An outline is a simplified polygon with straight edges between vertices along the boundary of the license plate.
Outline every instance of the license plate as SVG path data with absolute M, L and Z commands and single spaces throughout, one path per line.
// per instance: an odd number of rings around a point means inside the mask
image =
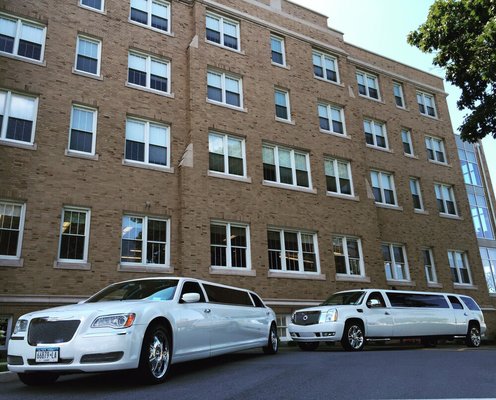
M 55 363 L 59 361 L 59 348 L 37 348 L 35 352 L 35 362 L 40 363 Z

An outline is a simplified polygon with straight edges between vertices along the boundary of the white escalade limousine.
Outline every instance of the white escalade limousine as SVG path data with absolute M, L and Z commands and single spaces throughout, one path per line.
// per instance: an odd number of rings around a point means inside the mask
M 189 278 L 147 278 L 116 283 L 100 291 L 85 301 L 78 304 L 58 307 L 23 315 L 18 320 L 8 345 L 8 369 L 17 373 L 22 382 L 29 385 L 38 385 L 54 382 L 60 374 L 135 369 L 139 378 L 146 383 L 159 383 L 164 381 L 171 364 L 258 347 L 268 354 L 275 354 L 278 350 L 278 340 L 275 313 L 265 305 L 258 295 L 251 291 Z
M 483 315 L 478 305 L 471 297 L 457 294 L 371 289 L 338 292 L 332 295 L 319 306 L 298 310 L 293 313 L 288 329 L 292 339 L 296 342 L 302 350 L 315 350 L 321 342 L 340 342 L 346 350 L 353 351 L 363 350 L 366 340 L 387 340 L 395 338 L 420 338 L 425 345 L 435 345 L 438 339 L 450 339 L 463 336 L 468 346 L 478 347 L 486 330 Z

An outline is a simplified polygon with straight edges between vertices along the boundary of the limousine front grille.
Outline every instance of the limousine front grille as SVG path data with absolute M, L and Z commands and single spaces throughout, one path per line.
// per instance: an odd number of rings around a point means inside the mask
M 28 333 L 28 343 L 33 346 L 46 343 L 64 343 L 70 341 L 73 337 L 80 323 L 80 320 L 50 320 L 47 318 L 36 318 L 31 321 Z
M 310 311 L 306 312 L 297 312 L 294 314 L 293 323 L 297 325 L 309 325 L 318 324 L 320 317 L 321 312 L 319 311 Z

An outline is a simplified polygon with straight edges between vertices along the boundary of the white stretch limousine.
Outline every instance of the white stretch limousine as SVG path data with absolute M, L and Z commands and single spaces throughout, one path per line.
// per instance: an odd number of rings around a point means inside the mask
M 288 327 L 292 339 L 304 350 L 315 350 L 321 342 L 340 342 L 346 350 L 355 351 L 362 350 L 366 340 L 386 340 L 394 338 L 421 338 L 425 345 L 434 345 L 439 338 L 449 339 L 457 337 L 465 338 L 467 346 L 478 347 L 486 330 L 483 315 L 478 305 L 470 296 L 454 294 L 372 289 L 339 292 L 334 294 L 319 306 L 295 311 Z
M 266 354 L 275 354 L 278 349 L 278 340 L 275 313 L 252 291 L 186 278 L 149 278 L 116 283 L 106 288 L 80 304 L 59 307 L 23 315 L 17 322 L 8 346 L 8 367 L 10 371 L 17 372 L 21 381 L 29 385 L 47 384 L 55 381 L 60 374 L 128 369 L 137 369 L 139 378 L 148 383 L 159 383 L 165 380 L 170 364 L 213 356 L 260 346 Z

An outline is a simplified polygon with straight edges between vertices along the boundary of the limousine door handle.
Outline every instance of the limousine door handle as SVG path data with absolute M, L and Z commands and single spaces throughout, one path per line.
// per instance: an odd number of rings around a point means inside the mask
M 209 313 L 211 312 L 211 309 L 204 309 L 204 312 L 208 314 Z

